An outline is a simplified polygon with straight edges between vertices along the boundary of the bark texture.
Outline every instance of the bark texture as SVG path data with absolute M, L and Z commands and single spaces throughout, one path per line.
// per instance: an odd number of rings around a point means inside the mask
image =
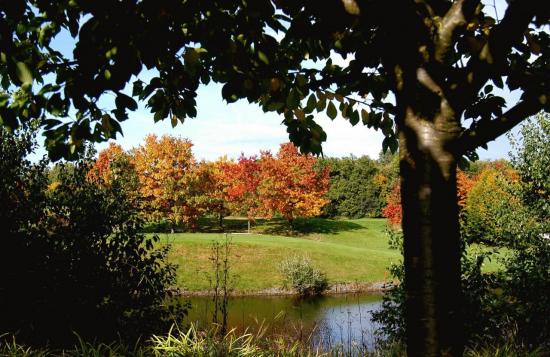
M 463 351 L 463 325 L 460 312 L 462 304 L 460 276 L 460 243 L 456 189 L 456 157 L 447 149 L 458 133 L 446 124 L 451 122 L 441 112 L 434 118 L 424 118 L 410 108 L 405 114 L 400 133 L 400 160 L 402 201 L 404 214 L 403 220 L 405 264 L 407 344 L 408 356 L 461 356 Z

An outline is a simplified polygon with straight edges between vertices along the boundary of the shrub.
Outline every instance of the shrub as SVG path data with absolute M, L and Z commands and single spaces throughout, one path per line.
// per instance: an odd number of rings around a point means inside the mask
M 293 289 L 302 297 L 319 295 L 329 288 L 328 281 L 324 273 L 315 267 L 314 266 L 309 258 L 304 256 L 294 256 L 287 259 L 282 262 L 280 268 L 284 278 L 284 285 Z
M 171 325 L 173 316 L 181 316 L 179 307 L 171 311 L 165 307 L 166 288 L 175 280 L 175 267 L 165 263 L 167 248 L 155 246 L 158 237 L 148 237 L 139 233 L 142 226 L 134 201 L 128 197 L 120 182 L 114 181 L 108 186 L 98 185 L 88 180 L 89 160 L 83 160 L 74 164 L 56 165 L 55 170 L 49 170 L 44 161 L 34 165 L 24 158 L 32 151 L 32 134 L 15 135 L 2 131 L 0 137 L 0 155 L 9 155 L 9 160 L 0 160 L 2 176 L 0 191 L 2 202 L 0 221 L 5 223 L 0 228 L 3 245 L 0 254 L 0 333 L 17 333 L 18 340 L 32 344 L 68 345 L 74 342 L 74 331 L 87 340 L 109 341 L 121 339 L 134 340 L 141 335 L 165 331 Z

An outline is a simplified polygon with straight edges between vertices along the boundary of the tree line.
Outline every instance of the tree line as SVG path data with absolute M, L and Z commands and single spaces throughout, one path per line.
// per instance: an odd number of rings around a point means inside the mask
M 148 135 L 143 144 L 132 150 L 124 151 L 119 145 L 111 143 L 109 147 L 99 153 L 98 157 L 89 174 L 89 178 L 108 186 L 114 177 L 121 176 L 125 177 L 128 189 L 135 194 L 141 206 L 143 216 L 150 221 L 168 221 L 173 228 L 183 226 L 191 230 L 197 230 L 199 218 L 206 215 L 217 216 L 221 227 L 224 216 L 233 215 L 245 216 L 250 221 L 258 217 L 270 218 L 276 216 L 284 217 L 291 225 L 297 217 L 317 216 L 321 214 L 323 206 L 329 201 L 325 198 L 329 185 L 329 170 L 325 168 L 316 168 L 317 159 L 311 155 L 302 155 L 292 143 L 282 144 L 276 154 L 264 150 L 258 155 L 248 156 L 242 155 L 236 160 L 230 160 L 225 157 L 209 162 L 196 160 L 191 150 L 192 144 L 190 140 L 168 136 L 158 137 L 154 135 Z
M 119 145 L 112 143 L 100 152 L 88 175 L 91 180 L 106 185 L 116 179 L 123 179 L 127 191 L 139 201 L 142 215 L 149 222 L 165 222 L 165 225 L 150 225 L 157 229 L 198 229 L 199 218 L 206 216 L 217 217 L 219 227 L 223 229 L 223 218 L 229 216 L 242 216 L 252 221 L 256 218 L 282 217 L 291 224 L 298 217 L 320 216 L 330 218 L 386 217 L 395 227 L 401 226 L 402 210 L 397 155 L 382 153 L 376 161 L 366 156 L 360 157 L 327 158 L 301 154 L 292 143 L 282 144 L 275 155 L 268 151 L 262 151 L 259 155 L 241 156 L 234 160 L 222 157 L 214 161 L 199 161 L 194 158 L 191 140 L 166 135 L 161 137 L 149 135 L 139 147 L 126 151 Z M 503 159 L 495 161 L 476 161 L 457 171 L 457 197 L 463 238 L 497 244 L 503 240 L 513 241 L 514 233 L 496 233 L 505 228 L 496 219 L 495 211 L 507 208 L 523 209 L 519 201 L 510 193 L 513 186 L 518 185 L 519 174 L 509 161 Z

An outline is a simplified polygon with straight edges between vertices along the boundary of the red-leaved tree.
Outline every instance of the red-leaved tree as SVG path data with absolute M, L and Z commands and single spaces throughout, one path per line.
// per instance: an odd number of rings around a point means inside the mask
M 315 170 L 316 158 L 311 155 L 300 154 L 294 144 L 288 143 L 281 145 L 276 157 L 272 156 L 269 152 L 262 152 L 260 160 L 260 171 L 261 179 L 258 189 L 262 214 L 271 218 L 275 213 L 283 216 L 291 225 L 296 217 L 311 216 L 319 215 L 323 206 L 329 201 L 325 198 L 329 185 L 329 174 L 328 167 L 320 171 Z

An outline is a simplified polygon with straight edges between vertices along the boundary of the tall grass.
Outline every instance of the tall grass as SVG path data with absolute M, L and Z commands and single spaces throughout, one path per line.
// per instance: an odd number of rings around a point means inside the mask
M 153 336 L 147 343 L 131 347 L 116 343 L 108 344 L 87 342 L 80 339 L 73 348 L 64 350 L 52 350 L 45 348 L 32 348 L 27 346 L 19 345 L 14 338 L 8 338 L 0 336 L 0 356 L 5 357 L 143 357 L 185 357 L 189 356 L 204 357 L 249 357 L 254 356 L 263 357 L 280 356 L 327 357 L 354 356 L 377 357 L 397 357 L 406 356 L 405 347 L 400 343 L 386 343 L 371 351 L 367 350 L 365 346 L 355 344 L 351 349 L 340 346 L 334 346 L 324 350 L 314 349 L 308 344 L 303 341 L 290 341 L 281 337 L 265 338 L 265 328 L 260 329 L 257 333 L 238 333 L 233 329 L 220 337 L 219 326 L 206 330 L 200 330 L 193 324 L 187 329 L 181 329 L 175 326 L 165 335 Z M 487 346 L 470 348 L 466 350 L 464 357 L 541 357 L 548 356 L 548 352 L 538 349 L 529 352 L 511 342 L 500 346 Z

